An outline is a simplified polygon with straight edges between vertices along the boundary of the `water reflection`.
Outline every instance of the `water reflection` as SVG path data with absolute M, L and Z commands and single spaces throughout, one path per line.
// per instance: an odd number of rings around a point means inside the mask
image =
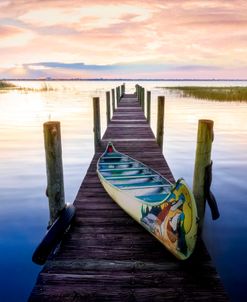
M 1 269 L 0 280 L 1 284 L 0 301 L 25 301 L 31 290 L 40 268 L 31 263 L 31 254 L 45 231 L 48 220 L 48 204 L 44 193 L 46 185 L 45 162 L 43 147 L 43 133 L 42 124 L 48 120 L 61 120 L 66 201 L 73 201 L 93 154 L 92 117 L 92 96 L 99 96 L 102 100 L 101 106 L 102 134 L 106 128 L 105 111 L 105 91 L 122 84 L 118 82 L 90 82 L 54 82 L 48 83 L 55 89 L 47 92 L 31 92 L 13 91 L 0 94 L 0 200 L 2 208 L 0 212 L 0 246 L 1 254 L 0 263 Z M 152 90 L 152 129 L 156 132 L 157 95 L 166 94 L 164 153 L 176 179 L 182 175 L 191 186 L 192 182 L 198 119 L 205 118 L 214 120 L 215 139 L 212 156 L 214 163 L 213 171 L 214 175 L 212 189 L 218 200 L 221 216 L 218 221 L 212 222 L 208 212 L 206 218 L 204 236 L 211 254 L 224 283 L 235 301 L 239 301 L 244 293 L 243 280 L 247 279 L 246 266 L 247 243 L 244 239 L 247 222 L 245 218 L 247 189 L 245 183 L 247 176 L 247 125 L 246 121 L 247 111 L 247 103 L 225 103 L 179 98 L 169 91 L 154 88 L 158 86 L 178 86 L 192 83 L 170 82 L 165 83 L 143 82 L 144 88 Z M 40 88 L 43 82 L 19 82 L 24 87 Z M 226 85 L 229 83 L 213 82 L 195 82 L 199 85 Z M 134 92 L 134 82 L 126 82 L 127 91 Z M 9 284 L 16 290 L 9 291 Z M 235 81 L 232 85 L 238 85 Z

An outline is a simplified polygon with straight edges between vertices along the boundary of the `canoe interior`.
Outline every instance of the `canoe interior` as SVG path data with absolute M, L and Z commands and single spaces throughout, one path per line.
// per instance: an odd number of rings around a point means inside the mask
M 100 159 L 98 163 L 98 169 L 102 176 L 115 187 L 124 190 L 128 191 L 128 193 L 140 200 L 150 202 L 155 202 L 164 200 L 164 199 L 170 191 L 172 184 L 165 178 L 155 171 L 148 167 L 142 163 L 124 154 L 117 152 L 113 146 L 110 153 L 106 151 Z

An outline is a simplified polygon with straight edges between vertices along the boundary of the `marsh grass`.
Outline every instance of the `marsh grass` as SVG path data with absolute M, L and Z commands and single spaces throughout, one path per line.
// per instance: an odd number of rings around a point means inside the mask
M 247 101 L 247 87 L 236 86 L 228 87 L 213 87 L 191 86 L 186 86 L 182 87 L 177 86 L 179 87 L 164 87 L 167 89 L 174 90 L 180 92 L 182 96 L 189 97 L 194 97 L 194 98 L 211 100 L 220 101 Z
M 37 88 L 21 87 L 15 85 L 9 82 L 5 81 L 0 81 L 0 90 L 16 90 L 24 92 L 41 92 L 52 91 L 57 90 L 51 86 L 46 83 L 47 82 L 42 83 L 41 88 Z
M 9 82 L 5 81 L 0 81 L 0 89 L 11 89 L 16 88 L 18 87 L 13 84 Z

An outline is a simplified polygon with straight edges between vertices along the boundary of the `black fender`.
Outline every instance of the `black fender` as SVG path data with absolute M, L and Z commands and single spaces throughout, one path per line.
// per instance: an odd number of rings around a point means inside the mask
M 70 225 L 75 215 L 75 209 L 74 205 L 70 204 L 71 205 L 66 205 L 64 209 L 62 210 L 60 215 L 51 226 L 48 230 L 44 237 L 34 252 L 32 257 L 32 261 L 37 264 L 42 265 L 45 263 L 48 257 L 62 239 L 63 235 Z
M 211 188 L 212 178 L 212 167 L 213 163 L 211 160 L 211 162 L 205 169 L 205 181 L 204 186 L 205 198 L 207 201 L 211 211 L 212 219 L 215 220 L 219 218 L 220 216 L 220 215 L 216 199 L 210 189 Z

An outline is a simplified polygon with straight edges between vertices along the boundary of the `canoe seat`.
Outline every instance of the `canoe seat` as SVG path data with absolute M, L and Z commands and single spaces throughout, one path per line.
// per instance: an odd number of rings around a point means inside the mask
M 133 165 L 134 161 L 116 161 L 114 162 L 99 162 L 99 165 L 125 165 L 130 164 L 132 163 Z
M 108 168 L 110 169 L 106 168 L 100 168 L 99 171 L 102 172 L 114 172 L 112 173 L 116 172 L 115 173 L 121 172 L 136 171 L 148 169 L 145 167 L 139 167 L 135 168 L 129 167 L 131 168 Z
M 136 196 L 136 198 L 140 199 L 147 202 L 160 202 L 164 200 L 167 196 L 169 194 L 151 194 L 153 195 L 148 195 Z
M 113 185 L 119 188 L 124 190 L 133 189 L 149 188 L 153 188 L 164 187 L 170 186 L 169 184 L 165 184 L 161 182 L 142 182 L 138 183 L 131 183 L 123 184 L 125 183 L 119 184 L 115 184 Z
M 107 156 L 104 156 L 100 158 L 103 160 L 114 159 L 118 159 L 129 158 L 127 156 L 123 157 L 125 156 L 119 156 L 114 154 L 110 155 L 112 154 L 107 154 Z
M 134 175 L 129 175 L 125 176 L 127 175 L 121 176 L 105 176 L 105 179 L 110 180 L 125 180 L 134 179 L 132 180 L 138 179 L 136 180 L 143 178 L 151 178 L 157 176 L 157 174 L 136 174 Z

